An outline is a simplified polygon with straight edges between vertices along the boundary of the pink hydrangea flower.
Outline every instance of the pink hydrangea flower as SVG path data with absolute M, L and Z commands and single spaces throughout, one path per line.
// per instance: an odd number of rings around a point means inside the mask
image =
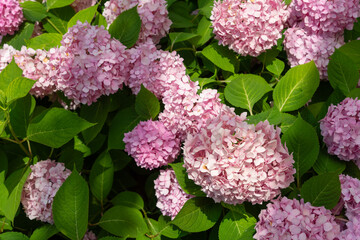
M 76 12 L 78 12 L 82 10 L 95 5 L 97 1 L 98 0 L 76 0 L 71 4 L 71 8 L 72 6 Z
M 98 239 L 95 234 L 91 231 L 87 231 L 84 236 L 83 239 L 84 240 L 96 240 Z
M 71 173 L 71 171 L 65 168 L 64 163 L 58 163 L 53 160 L 47 159 L 49 160 L 40 161 L 34 165 L 30 167 L 32 171 L 25 182 L 22 194 L 21 200 L 24 210 L 26 214 L 29 219 L 35 219 L 53 224 L 52 209 L 52 205 L 53 199 L 56 193 L 66 179 Z
M 161 211 L 164 216 L 170 216 L 173 220 L 188 199 L 194 197 L 188 194 L 183 191 L 178 182 L 176 178 L 175 173 L 172 169 L 167 169 L 165 170 L 160 170 L 160 174 L 158 178 L 154 182 L 155 194 L 158 200 L 156 205 Z
M 346 215 L 349 220 L 352 221 L 355 217 L 360 216 L 360 180 L 346 175 L 341 174 L 339 177 L 340 178 L 341 186 L 341 199 L 344 204 L 346 211 Z
M 340 226 L 335 221 L 335 217 L 331 215 L 331 212 L 323 207 L 314 207 L 308 202 L 304 204 L 303 199 L 299 200 L 295 199 L 288 199 L 285 197 L 272 200 L 272 203 L 267 204 L 267 208 L 262 210 L 259 215 L 259 220 L 255 227 L 257 233 L 253 236 L 257 240 L 283 239 L 314 240 L 332 240 L 337 238 L 340 233 Z
M 344 38 L 343 34 L 333 34 L 314 32 L 308 32 L 302 28 L 294 27 L 286 30 L 285 35 L 284 42 L 284 48 L 287 52 L 288 60 L 291 66 L 292 67 L 309 62 L 313 59 L 319 71 L 321 79 L 327 79 L 327 67 L 329 62 L 329 58 L 334 52 L 336 48 L 338 48 L 344 44 Z
M 323 136 L 323 140 L 326 144 L 328 149 L 328 153 L 339 157 L 339 159 L 347 161 L 360 159 L 360 100 L 347 98 L 340 103 L 336 106 L 332 105 L 328 108 L 328 112 L 324 118 L 320 122 L 321 135 Z
M 155 121 L 149 120 L 144 122 L 140 122 L 132 131 L 124 134 L 125 135 L 123 140 L 125 143 L 125 151 L 134 158 L 138 166 L 149 169 L 149 170 L 163 166 L 174 161 L 180 151 L 180 141 L 172 132 L 165 128 L 164 124 L 159 121 Z
M 16 54 L 18 51 L 11 46 L 7 44 L 4 44 L 2 48 L 0 50 L 0 72 L 11 62 L 13 58 Z
M 291 15 L 290 19 L 292 19 L 290 22 L 291 26 L 299 22 L 307 29 L 313 32 L 322 32 L 337 33 L 342 32 L 345 28 L 349 30 L 353 29 L 353 24 L 360 15 L 360 5 L 358 0 L 330 0 L 332 1 L 324 0 L 293 0 L 291 4 Z
M 184 164 L 189 178 L 202 187 L 202 191 L 217 202 L 223 201 L 223 202 L 236 205 L 248 201 L 254 204 L 270 200 L 280 194 L 280 189 L 288 187 L 294 179 L 293 175 L 296 171 L 293 167 L 294 160 L 285 147 L 281 144 L 279 128 L 275 128 L 266 121 L 259 123 L 255 126 L 245 122 L 246 116 L 246 112 L 238 116 L 225 108 L 218 117 L 208 120 L 206 125 L 202 127 L 198 133 L 193 135 L 189 134 L 184 144 Z
M 143 43 L 140 44 L 136 47 L 129 50 L 131 65 L 130 77 L 127 84 L 132 90 L 134 94 L 138 93 L 142 84 L 149 90 L 155 94 L 160 99 L 164 97 L 164 93 L 174 87 L 176 84 L 177 79 L 182 79 L 186 74 L 186 69 L 183 63 L 183 59 L 175 52 L 170 52 L 161 50 L 157 50 L 155 45 L 150 39 Z
M 70 28 L 63 38 L 61 42 L 63 46 L 62 50 L 65 55 L 65 63 L 60 65 L 60 75 L 57 84 L 57 88 L 64 92 L 65 96 L 74 101 L 75 105 L 82 103 L 89 105 L 94 102 L 102 95 L 108 95 L 116 92 L 121 89 L 124 82 L 128 77 L 129 68 L 127 51 L 125 51 L 126 47 L 116 40 L 111 38 L 110 34 L 105 30 L 103 26 L 92 26 L 87 23 L 78 23 Z
M 360 216 L 358 215 L 353 217 L 352 220 L 346 223 L 346 229 L 341 232 L 338 239 L 341 240 L 351 240 L 360 239 Z
M 281 0 L 245 0 L 241 1 L 237 0 L 219 0 L 214 3 L 211 17 L 215 38 L 219 40 L 219 44 L 226 46 L 238 53 L 242 55 L 246 55 L 257 56 L 266 50 L 277 44 L 277 40 L 283 35 L 281 33 L 284 28 L 284 25 L 288 18 L 289 14 L 283 1 Z
M 133 8 L 137 5 L 137 10 L 139 15 L 142 22 L 139 38 L 138 42 L 145 42 L 149 37 L 156 43 L 169 32 L 170 27 L 172 23 L 170 19 L 168 18 L 167 3 L 165 0 L 111 0 L 105 3 L 105 7 L 103 13 L 103 15 L 106 19 L 109 26 L 117 17 L 119 15 L 126 10 Z
M 8 35 L 6 34 L 13 35 L 19 28 L 19 27 L 23 21 L 23 14 L 22 9 L 18 1 L 16 0 L 3 0 L 1 1 L 0 2 L 0 35 Z

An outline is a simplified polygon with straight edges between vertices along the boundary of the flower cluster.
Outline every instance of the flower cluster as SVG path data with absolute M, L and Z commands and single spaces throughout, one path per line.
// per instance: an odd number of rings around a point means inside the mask
M 97 238 L 95 234 L 91 231 L 87 231 L 84 236 L 83 239 L 84 240 L 97 240 Z
M 285 33 L 284 45 L 291 67 L 314 60 L 315 64 L 319 69 L 321 79 L 327 79 L 327 71 L 328 59 L 337 48 L 344 44 L 343 32 L 345 28 L 352 29 L 353 24 L 360 15 L 360 5 L 358 0 L 335 0 L 331 1 L 323 0 L 293 0 L 290 6 L 290 15 L 288 23 L 290 27 Z
M 328 153 L 334 155 L 338 156 L 342 160 L 347 160 L 345 161 L 353 160 L 358 161 L 360 157 L 360 100 L 347 98 L 340 103 L 336 106 L 332 105 L 328 108 L 328 112 L 324 118 L 320 122 L 321 135 L 323 136 L 323 140 L 326 144 L 328 149 Z
M 180 141 L 171 131 L 167 130 L 162 122 L 149 120 L 144 122 L 140 122 L 131 132 L 125 133 L 125 136 L 123 140 L 125 143 L 125 151 L 133 157 L 138 166 L 145 168 L 150 169 L 158 168 L 174 161 L 180 151 Z
M 52 211 L 52 205 L 53 199 L 56 193 L 66 179 L 71 173 L 70 170 L 66 169 L 63 163 L 58 163 L 52 160 L 48 160 L 40 161 L 31 167 L 32 172 L 30 174 L 24 186 L 21 199 L 21 202 L 24 208 L 24 210 L 29 219 L 36 219 L 44 222 L 53 223 Z
M 194 197 L 186 193 L 182 190 L 176 178 L 175 173 L 172 169 L 167 169 L 165 170 L 160 170 L 160 174 L 158 178 L 154 182 L 155 194 L 158 200 L 156 205 L 161 211 L 163 215 L 170 216 L 173 220 L 188 199 Z
M 76 12 L 78 12 L 82 10 L 92 6 L 96 4 L 97 0 L 76 0 L 71 4 L 71 8 L 72 6 Z
M 281 32 L 284 28 L 284 25 L 288 18 L 289 14 L 283 1 L 281 0 L 258 0 L 254 1 L 250 0 L 225 0 L 221 1 L 219 0 L 214 3 L 211 17 L 215 38 L 219 40 L 219 44 L 228 45 L 229 48 L 242 55 L 246 55 L 257 56 L 266 50 L 269 49 L 276 44 L 278 39 L 282 36 Z
M 231 204 L 240 204 L 246 200 L 254 204 L 270 200 L 280 194 L 280 189 L 288 187 L 293 180 L 293 175 L 296 171 L 293 167 L 294 160 L 287 150 L 281 143 L 280 136 L 280 128 L 275 128 L 266 121 L 258 123 L 256 126 L 243 122 L 246 118 L 246 112 L 239 117 L 225 107 L 218 117 L 208 120 L 206 125 L 198 133 L 193 135 L 189 134 L 184 144 L 184 164 L 189 178 L 202 187 L 202 191 L 217 202 L 221 201 Z
M 288 199 L 284 197 L 272 200 L 272 203 L 267 204 L 267 208 L 261 211 L 259 215 L 259 220 L 255 226 L 256 232 L 254 238 L 258 240 L 273 239 L 294 239 L 305 240 L 309 239 L 316 240 L 329 240 L 336 239 L 340 233 L 340 226 L 335 222 L 335 217 L 331 215 L 331 211 L 326 209 L 323 207 L 314 207 L 309 202 L 304 203 L 303 199 L 299 200 L 295 199 Z
M 287 52 L 289 62 L 292 67 L 309 62 L 313 59 L 319 71 L 321 79 L 327 78 L 327 67 L 329 62 L 329 58 L 334 52 L 336 47 L 337 49 L 344 44 L 344 36 L 341 34 L 331 34 L 325 33 L 321 34 L 315 33 L 310 33 L 306 32 L 303 28 L 296 27 L 292 27 L 285 32 L 284 45 Z
M 360 219 L 359 215 L 357 215 L 350 221 L 346 223 L 346 229 L 341 232 L 339 236 L 339 240 L 352 240 L 359 239 L 360 237 Z
M 343 202 L 346 210 L 346 214 L 347 218 L 351 221 L 356 218 L 360 216 L 360 180 L 346 175 L 341 174 L 339 177 L 341 185 L 341 202 Z
M 19 28 L 19 27 L 23 21 L 23 14 L 22 9 L 18 1 L 16 0 L 2 0 L 0 3 L 0 35 L 8 35 L 6 34 L 13 35 Z
M 137 5 L 137 10 L 139 15 L 142 22 L 139 38 L 138 42 L 144 42 L 150 38 L 157 44 L 163 36 L 164 37 L 168 32 L 172 23 L 168 16 L 168 12 L 166 6 L 167 4 L 165 0 L 111 0 L 105 3 L 105 7 L 103 12 L 103 16 L 105 17 L 108 24 L 109 25 L 124 11 L 134 7 Z
M 63 91 L 65 96 L 74 101 L 75 105 L 82 103 L 89 105 L 94 102 L 102 95 L 108 95 L 116 92 L 121 89 L 124 82 L 128 77 L 129 65 L 127 62 L 128 57 L 125 49 L 127 48 L 117 40 L 111 38 L 110 34 L 105 30 L 103 26 L 92 26 L 87 23 L 78 23 L 70 28 L 63 38 L 61 42 L 63 46 L 62 50 L 65 56 L 59 67 L 59 72 L 60 76 L 57 83 L 57 89 Z

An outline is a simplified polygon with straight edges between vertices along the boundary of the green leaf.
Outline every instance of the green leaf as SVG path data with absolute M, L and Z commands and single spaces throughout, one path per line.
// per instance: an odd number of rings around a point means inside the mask
M 1 90 L 5 93 L 7 90 L 9 85 L 14 79 L 22 76 L 22 71 L 15 62 L 14 59 L 0 72 L 0 90 Z
M 53 217 L 55 225 L 60 232 L 71 239 L 81 240 L 86 232 L 88 225 L 89 199 L 89 189 L 87 184 L 85 180 L 80 176 L 78 172 L 74 169 L 69 177 L 65 181 L 59 189 L 54 198 L 52 208 Z
M 226 47 L 219 45 L 215 42 L 203 49 L 202 54 L 209 60 L 217 66 L 222 69 L 230 72 L 235 73 L 235 69 L 236 69 L 235 65 L 237 64 L 237 59 L 235 53 Z
M 104 16 L 98 12 L 96 12 L 96 16 L 94 22 L 95 25 L 100 26 L 104 26 L 105 29 L 107 29 L 107 24 L 106 20 Z
M 196 46 L 198 47 L 203 45 L 210 40 L 212 36 L 212 32 L 211 23 L 206 17 L 202 17 L 198 25 L 197 30 L 197 35 L 201 36 L 199 40 L 197 41 Z
M 44 29 L 49 33 L 57 33 L 64 34 L 68 31 L 67 26 L 68 22 L 75 14 L 75 13 L 74 9 L 70 6 L 66 6 L 66 7 L 55 9 L 50 10 L 48 13 L 48 17 L 42 20 L 43 26 Z
M 109 33 L 110 33 L 112 37 L 117 39 L 123 44 L 129 48 L 133 46 L 136 42 L 138 39 L 141 26 L 141 20 L 137 11 L 137 6 L 134 7 L 121 13 L 114 21 L 110 26 L 109 29 Z
M 52 48 L 57 47 L 61 45 L 62 35 L 58 33 L 44 33 L 40 35 L 30 39 L 27 43 L 27 47 L 29 48 L 38 49 L 42 49 L 49 50 Z
M 47 10 L 53 9 L 55 8 L 59 8 L 70 5 L 71 4 L 75 1 L 73 0 L 47 0 L 46 4 L 47 6 Z
M 189 179 L 185 169 L 183 166 L 183 162 L 178 162 L 180 163 L 173 163 L 169 164 L 172 168 L 174 171 L 179 184 L 184 191 L 189 194 L 197 196 L 205 196 L 205 192 L 204 194 L 201 190 L 201 187 L 195 184 L 194 181 Z
M 186 41 L 187 40 L 197 37 L 199 37 L 199 35 L 193 33 L 181 32 L 172 32 L 174 33 L 170 33 L 169 35 L 172 45 L 178 42 Z
M 160 103 L 159 101 L 153 93 L 148 90 L 142 85 L 141 84 L 141 89 L 137 96 L 136 97 L 135 105 L 135 109 L 137 113 L 141 118 L 146 119 L 155 119 L 158 114 L 160 110 Z
M 47 16 L 46 10 L 44 6 L 41 3 L 37 2 L 27 1 L 20 3 L 20 4 L 22 8 L 24 16 L 27 20 L 34 22 L 38 22 L 40 21 Z
M 18 77 L 11 82 L 10 83 L 7 89 L 6 94 L 7 100 L 7 104 L 10 104 L 14 101 L 18 99 L 26 96 L 36 81 L 26 78 L 22 77 Z
M 53 225 L 48 224 L 46 225 L 45 225 L 36 229 L 32 234 L 30 238 L 30 240 L 37 240 L 44 239 L 48 239 L 59 232 L 59 230 Z
M 98 240 L 124 240 L 127 238 L 122 238 L 110 236 L 105 236 L 107 237 L 103 237 Z
M 78 12 L 70 19 L 67 25 L 68 29 L 69 28 L 77 24 L 78 20 L 79 21 L 83 23 L 87 22 L 90 24 L 92 21 L 97 11 L 98 5 L 93 5 L 95 6 L 89 7 Z
M 2 224 L 3 228 L 3 230 L 13 230 L 13 228 L 10 221 L 4 217 L 0 217 L 0 223 Z
M 340 47 L 337 51 L 341 52 L 349 57 L 355 64 L 360 71 L 360 40 L 355 40 L 350 42 L 349 42 Z
M 76 114 L 61 108 L 51 108 L 51 109 L 44 111 L 32 119 L 27 130 L 27 136 L 29 140 L 43 144 L 50 147 L 56 148 L 60 147 L 69 141 L 80 132 L 94 125 L 79 117 Z
M 128 108 L 122 109 L 118 112 L 112 121 L 110 127 L 109 132 L 108 145 L 108 149 L 124 149 L 125 145 L 124 141 L 123 143 L 124 134 L 130 131 L 140 122 L 141 118 L 136 112 L 134 106 Z
M 30 115 L 34 110 L 36 103 L 34 97 L 29 94 L 23 98 L 19 99 L 10 106 L 10 121 L 13 129 L 17 137 L 25 138 L 26 137 L 26 133 L 30 119 Z
M 20 203 L 22 190 L 26 180 L 31 171 L 31 169 L 30 168 L 26 168 L 26 172 L 24 168 L 21 168 L 8 177 L 5 183 L 6 186 L 9 191 L 9 196 L 4 206 L 3 210 L 6 217 L 8 219 L 13 222 L 17 211 L 19 207 Z
M 29 238 L 25 235 L 19 232 L 8 232 L 0 234 L 0 240 L 28 240 Z
M 273 49 L 270 49 L 258 56 L 257 58 L 266 66 L 270 65 L 276 58 L 279 54 L 280 51 L 276 49 L 272 48 Z
M 341 193 L 340 182 L 338 174 L 334 173 L 327 173 L 321 175 L 315 176 L 306 181 L 302 186 L 301 191 L 301 196 L 305 202 L 310 202 L 314 206 L 323 206 L 326 208 L 331 210 L 338 203 Z
M 280 81 L 275 88 L 273 93 L 274 103 L 277 108 L 282 112 L 287 111 L 291 111 L 296 110 L 305 105 L 311 98 L 315 92 L 319 85 L 319 73 L 313 61 L 302 65 L 296 66 L 290 69 Z
M 212 9 L 214 4 L 214 1 L 212 0 L 198 0 L 199 12 L 201 14 L 207 17 L 208 18 L 210 18 Z
M 5 179 L 8 169 L 8 159 L 5 153 L 0 148 L 0 186 L 3 182 L 4 184 Z M 0 209 L 1 211 L 1 207 Z
M 221 222 L 220 224 L 219 231 L 219 240 L 238 239 L 247 240 L 251 240 L 253 239 L 253 235 L 255 232 L 255 228 L 256 220 L 253 216 L 249 216 L 245 213 L 247 212 L 241 213 L 234 211 L 229 211 L 224 217 Z
M 266 69 L 270 72 L 274 74 L 279 77 L 283 71 L 285 67 L 285 63 L 282 61 L 276 58 L 272 61 L 272 62 L 267 65 L 266 64 Z
M 319 174 L 329 173 L 333 172 L 339 174 L 340 174 L 345 170 L 346 166 L 345 160 L 344 162 L 340 160 L 336 157 L 332 155 L 329 155 L 325 150 L 321 150 L 319 154 L 318 158 L 313 167 L 315 171 Z
M 230 102 L 232 105 L 246 109 L 252 114 L 252 109 L 255 103 L 261 99 L 264 95 L 266 93 L 272 90 L 268 83 L 261 77 L 256 75 L 250 74 L 242 74 L 240 75 L 235 75 L 230 77 L 231 81 L 225 88 L 225 96 L 226 100 Z
M 3 210 L 7 207 L 6 204 L 7 206 L 7 201 L 9 194 L 8 190 L 5 184 L 4 183 L 0 183 L 0 193 L 1 191 L 0 198 L 0 211 L 1 213 L 5 211 Z M 0 219 L 4 221 L 6 218 L 5 219 L 1 219 L 0 217 Z
M 94 196 L 102 203 L 103 203 L 110 191 L 112 186 L 114 174 L 114 166 L 110 155 L 108 152 L 104 152 L 97 158 L 91 169 L 89 181 L 91 191 Z
M 34 24 L 32 23 L 26 22 L 22 24 L 19 30 L 16 34 L 12 35 L 8 35 L 4 36 L 2 40 L 1 45 L 6 44 L 13 46 L 15 49 L 20 50 L 22 46 L 26 45 L 26 40 L 30 39 L 33 33 L 34 29 Z
M 138 209 L 139 210 L 143 209 L 144 207 L 144 202 L 142 198 L 138 193 L 129 191 L 125 191 L 116 195 L 111 201 L 113 204 L 114 205 L 120 205 Z
M 85 105 L 81 107 L 80 113 L 80 117 L 92 123 L 96 123 L 96 125 L 87 129 L 82 132 L 82 135 L 84 139 L 86 144 L 89 144 L 100 132 L 106 120 L 108 115 L 109 103 L 108 98 L 103 98 L 89 106 Z
M 319 144 L 318 137 L 314 128 L 300 117 L 299 117 L 290 128 L 284 133 L 282 137 L 282 141 L 288 148 L 289 152 L 293 153 L 295 164 L 294 166 L 296 170 L 296 178 L 300 181 L 301 176 L 309 170 L 314 164 L 318 156 L 319 152 Z
M 216 80 L 215 79 L 207 78 L 194 78 L 191 80 L 196 81 L 198 82 L 201 89 L 203 89 L 204 86 L 210 83 L 216 82 Z
M 200 232 L 205 231 L 213 227 L 219 218 L 221 214 L 222 209 L 220 204 L 215 204 L 213 200 L 208 198 L 202 197 L 196 197 L 188 200 L 184 205 L 173 221 L 173 223 L 181 229 L 188 232 Z
M 99 222 L 100 227 L 112 234 L 122 237 L 130 237 L 134 238 L 140 234 L 144 234 L 147 230 L 147 227 L 144 220 L 142 215 L 138 209 L 131 208 L 124 206 L 116 206 L 112 208 L 105 212 L 103 216 Z
M 340 51 L 336 51 L 331 57 L 331 59 L 328 65 L 328 78 L 331 85 L 334 89 L 339 89 L 344 95 L 348 96 L 352 90 L 356 88 L 359 80 L 359 71 L 353 61 L 347 56 Z
M 183 1 L 174 1 L 174 3 L 168 9 L 169 14 L 168 15 L 170 19 L 172 22 L 171 28 L 186 28 L 193 27 L 194 25 L 192 21 L 193 16 L 190 15 L 190 11 L 189 7 L 187 3 Z
M 169 238 L 176 238 L 176 239 L 180 237 L 181 231 L 179 228 L 172 224 L 171 225 L 171 221 L 169 217 L 166 217 L 162 215 L 160 215 L 158 219 L 159 230 L 159 234 L 160 232 L 162 236 L 165 236 Z
M 83 157 L 83 153 L 74 149 L 72 148 L 74 147 L 66 147 L 61 153 L 61 155 L 58 160 L 59 162 L 63 162 L 65 165 L 65 167 L 71 170 L 75 167 L 78 170 L 76 171 L 81 171 L 83 167 L 84 158 Z

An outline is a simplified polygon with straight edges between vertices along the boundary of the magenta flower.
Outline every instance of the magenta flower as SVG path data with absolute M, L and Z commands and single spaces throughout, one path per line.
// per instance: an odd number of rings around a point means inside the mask
M 335 221 L 335 217 L 331 215 L 331 211 L 326 209 L 323 207 L 314 207 L 308 202 L 304 204 L 303 199 L 299 200 L 295 199 L 288 199 L 285 197 L 272 200 L 272 203 L 267 204 L 267 208 L 262 210 L 259 215 L 259 220 L 255 227 L 257 233 L 253 236 L 257 240 L 287 239 L 310 240 L 332 240 L 337 238 L 340 233 L 340 226 Z
M 22 194 L 21 200 L 24 210 L 26 214 L 29 219 L 34 219 L 53 224 L 52 209 L 52 205 L 53 199 L 56 193 L 66 179 L 71 173 L 71 171 L 65 168 L 64 163 L 58 163 L 53 160 L 47 159 L 49 160 L 40 161 L 34 165 L 30 167 L 32 171 L 28 177 L 25 183 Z
M 328 108 L 328 112 L 324 118 L 320 122 L 321 135 L 323 136 L 323 140 L 326 144 L 328 149 L 328 153 L 339 157 L 339 159 L 347 161 L 360 159 L 360 121 L 359 117 L 360 107 L 360 100 L 348 98 L 345 98 L 342 102 L 337 105 L 336 106 L 332 105 Z
M 219 40 L 219 44 L 226 46 L 238 53 L 245 56 L 246 55 L 257 56 L 266 50 L 269 49 L 276 44 L 278 39 L 282 36 L 281 32 L 284 28 L 284 25 L 288 18 L 289 14 L 283 1 L 281 0 L 247 0 L 243 1 L 235 0 L 215 1 L 211 17 L 215 38 Z
M 18 1 L 16 0 L 2 0 L 0 3 L 0 35 L 8 35 L 6 34 L 13 35 L 19 28 L 19 27 L 23 21 L 23 14 L 22 9 Z
M 156 205 L 161 211 L 164 216 L 170 216 L 173 220 L 188 199 L 194 197 L 186 193 L 182 190 L 176 178 L 175 173 L 172 169 L 167 169 L 165 170 L 160 170 L 160 174 L 158 178 L 154 182 L 155 194 L 158 200 Z
M 247 200 L 253 204 L 271 200 L 280 194 L 280 189 L 288 187 L 294 179 L 292 175 L 296 172 L 293 166 L 294 160 L 285 147 L 281 144 L 279 128 L 275 128 L 266 121 L 259 123 L 255 126 L 245 122 L 246 116 L 246 112 L 239 117 L 225 107 L 218 117 L 208 120 L 206 125 L 202 127 L 198 133 L 193 135 L 189 134 L 184 144 L 184 164 L 189 178 L 202 187 L 202 191 L 217 202 L 222 201 L 229 204 L 240 204 Z
M 125 136 L 123 140 L 125 143 L 125 151 L 134 158 L 137 165 L 143 168 L 146 168 L 150 170 L 166 165 L 174 161 L 180 151 L 180 141 L 172 132 L 165 128 L 164 124 L 159 121 L 155 121 L 149 120 L 144 122 L 140 122 L 131 132 L 125 133 Z

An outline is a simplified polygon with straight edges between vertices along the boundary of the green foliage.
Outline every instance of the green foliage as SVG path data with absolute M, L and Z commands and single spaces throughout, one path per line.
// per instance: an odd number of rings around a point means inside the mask
M 144 202 L 142 198 L 138 193 L 129 191 L 125 191 L 116 195 L 111 201 L 114 205 L 120 205 L 138 209 L 139 210 L 143 209 L 144 207 Z
M 110 33 L 112 37 L 117 39 L 123 44 L 129 48 L 133 46 L 136 42 L 138 39 L 141 26 L 141 20 L 137 12 L 137 6 L 134 7 L 121 13 L 114 21 L 110 26 L 109 29 L 109 33 Z
M 98 5 L 94 5 L 94 6 L 84 9 L 75 14 L 69 21 L 67 25 L 68 29 L 69 28 L 77 24 L 78 21 L 85 23 L 86 22 L 91 23 L 97 11 L 97 9 Z
M 237 63 L 237 59 L 235 53 L 227 48 L 218 44 L 218 43 L 215 42 L 203 49 L 201 53 L 209 60 L 213 63 L 218 67 L 226 71 L 230 72 L 235 73 Z
M 53 9 L 55 8 L 59 8 L 70 5 L 71 4 L 75 1 L 73 0 L 47 0 L 46 5 L 47 6 L 47 10 Z
M 173 163 L 169 164 L 172 168 L 174 171 L 178 182 L 181 187 L 186 193 L 197 196 L 205 196 L 205 192 L 204 194 L 201 190 L 201 187 L 197 185 L 191 180 L 188 177 L 186 173 L 186 169 L 183 167 L 183 163 L 181 162 L 177 163 Z
M 30 240 L 37 240 L 44 239 L 48 239 L 59 232 L 55 225 L 51 225 L 47 224 L 49 225 L 43 225 L 43 226 L 36 229 L 32 234 L 30 238 Z
M 160 110 L 160 103 L 159 101 L 153 93 L 148 90 L 142 85 L 141 84 L 141 89 L 136 98 L 135 105 L 135 110 L 139 116 L 143 119 L 155 119 L 158 114 Z
M 240 213 L 236 211 L 229 211 L 224 217 L 222 220 L 220 224 L 219 231 L 219 240 L 234 239 L 252 240 L 254 238 L 252 237 L 255 232 L 254 228 L 256 223 L 256 219 L 253 217 L 248 215 L 246 212 Z
M 38 22 L 45 18 L 47 15 L 46 10 L 44 6 L 38 2 L 27 1 L 20 4 L 22 8 L 24 16 L 27 20 L 34 22 L 38 21 Z
M 39 49 L 43 49 L 48 50 L 54 47 L 60 46 L 61 45 L 60 43 L 62 39 L 62 35 L 58 33 L 45 33 L 30 39 L 30 40 L 27 41 L 27 46 L 28 48 Z
M 69 177 L 65 181 L 59 189 L 54 198 L 52 208 L 53 217 L 56 228 L 62 233 L 69 238 L 73 240 L 81 240 L 86 232 L 88 224 L 89 200 L 89 189 L 86 181 L 80 176 L 78 172 L 74 169 Z

